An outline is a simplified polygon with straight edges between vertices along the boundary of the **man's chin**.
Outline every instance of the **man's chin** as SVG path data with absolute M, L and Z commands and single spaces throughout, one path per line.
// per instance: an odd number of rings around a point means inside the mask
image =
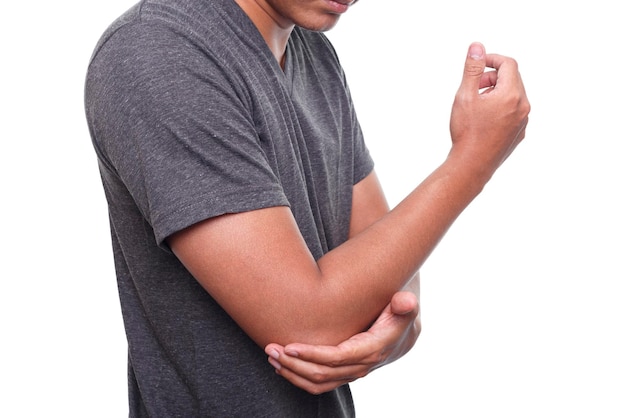
M 338 22 L 340 17 L 339 15 L 330 15 L 330 17 L 326 19 L 322 22 L 304 22 L 298 26 L 311 31 L 321 32 L 325 32 L 330 30 L 334 28 Z

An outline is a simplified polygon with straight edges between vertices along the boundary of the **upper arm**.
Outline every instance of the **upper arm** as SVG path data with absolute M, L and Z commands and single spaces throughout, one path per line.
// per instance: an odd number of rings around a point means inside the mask
M 354 293 L 353 285 L 346 285 L 355 280 L 346 272 L 329 278 L 324 276 L 308 248 L 288 207 L 278 206 L 241 213 L 218 216 L 196 224 L 169 237 L 167 241 L 172 250 L 189 271 L 250 337 L 262 346 L 270 342 L 287 343 L 296 341 L 323 344 L 337 343 L 361 330 L 376 312 L 371 304 L 363 303 L 371 312 L 346 309 L 346 306 L 357 306 L 350 299 L 368 297 Z M 377 220 L 388 210 L 375 174 L 371 174 L 355 186 L 350 234 L 358 232 Z
M 192 226 L 169 237 L 167 241 L 174 253 L 191 273 L 207 291 L 245 331 L 253 339 L 262 346 L 270 342 L 310 341 L 312 336 L 305 335 L 318 327 L 317 320 L 308 313 L 314 311 L 314 295 L 318 293 L 319 273 L 315 262 L 299 231 L 289 208 L 284 205 L 212 218 Z M 301 330 L 302 335 L 298 335 L 296 330 Z
M 350 224 L 350 239 L 384 216 L 389 211 L 389 207 L 385 197 L 380 183 L 376 174 L 373 170 L 370 174 L 354 186 L 351 217 Z

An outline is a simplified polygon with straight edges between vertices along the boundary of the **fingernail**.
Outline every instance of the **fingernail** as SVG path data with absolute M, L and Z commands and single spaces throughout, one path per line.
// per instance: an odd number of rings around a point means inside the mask
M 268 355 L 272 358 L 276 360 L 280 359 L 279 358 L 279 352 L 277 350 L 273 349 L 269 351 Z
M 483 57 L 483 48 L 480 44 L 476 43 L 475 43 L 470 46 L 470 48 L 468 54 L 470 58 L 475 59 L 482 59 Z
M 299 353 L 297 351 L 290 349 L 286 349 L 285 352 L 288 356 L 294 357 L 298 357 Z
M 273 358 L 271 357 L 269 357 L 268 362 L 277 370 L 281 370 L 281 364 Z

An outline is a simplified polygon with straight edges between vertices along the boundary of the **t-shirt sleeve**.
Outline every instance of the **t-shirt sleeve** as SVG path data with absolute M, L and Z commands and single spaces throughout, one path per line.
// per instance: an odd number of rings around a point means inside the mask
M 168 236 L 200 221 L 227 213 L 235 213 L 273 206 L 288 205 L 287 199 L 263 152 L 253 121 L 246 91 L 233 82 L 231 74 L 219 64 L 219 59 L 196 47 L 185 38 L 161 29 L 134 31 L 131 25 L 118 30 L 99 51 L 92 63 L 90 86 L 100 92 L 88 108 L 98 116 L 91 117 L 94 141 L 99 154 L 121 179 L 148 223 L 152 226 L 157 243 L 161 245 Z
M 374 170 L 374 161 L 370 154 L 364 139 L 363 134 L 355 113 L 353 112 L 354 125 L 353 125 L 356 132 L 354 142 L 354 159 L 353 184 L 356 185 Z

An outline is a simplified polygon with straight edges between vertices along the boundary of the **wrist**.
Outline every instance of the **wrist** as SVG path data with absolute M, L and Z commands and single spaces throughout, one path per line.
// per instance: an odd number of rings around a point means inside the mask
M 462 179 L 464 185 L 470 193 L 477 195 L 482 192 L 483 188 L 491 179 L 497 168 L 497 164 L 490 162 L 487 156 L 483 153 L 466 149 L 460 145 L 454 145 L 450 151 L 443 165 L 454 174 L 457 178 Z

